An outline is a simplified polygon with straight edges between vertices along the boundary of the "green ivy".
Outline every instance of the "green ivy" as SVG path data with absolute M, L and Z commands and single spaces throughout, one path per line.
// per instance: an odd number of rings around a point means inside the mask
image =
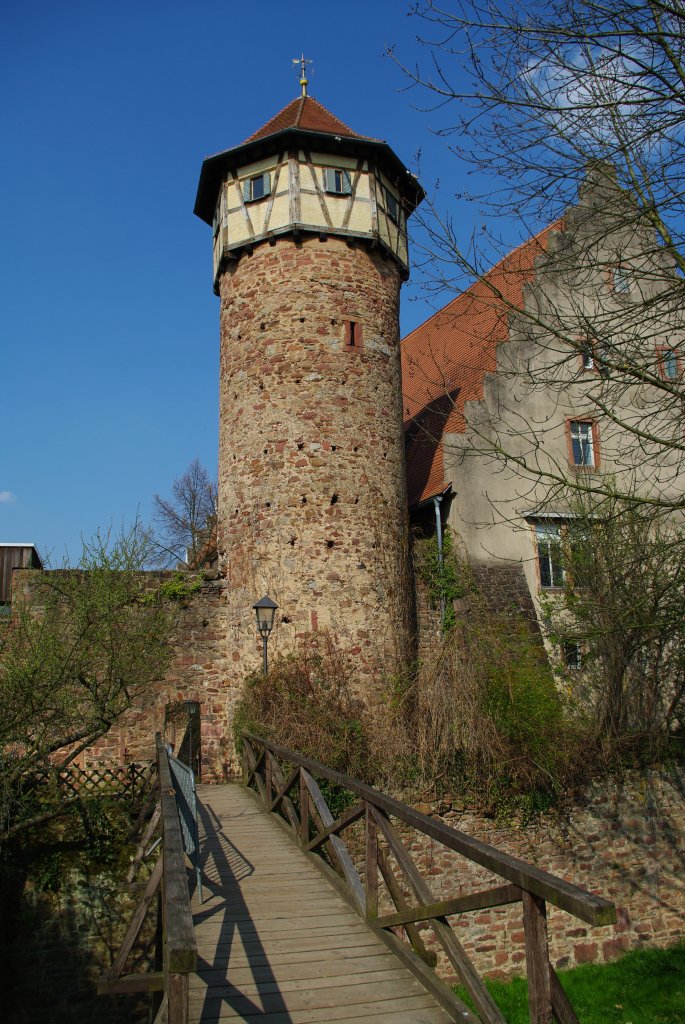
M 175 601 L 184 601 L 201 590 L 205 582 L 203 575 L 191 575 L 177 569 L 170 578 L 165 580 L 154 590 L 142 596 L 140 603 L 147 605 L 153 604 L 160 598 Z
M 456 623 L 456 618 L 453 602 L 473 591 L 474 585 L 469 566 L 458 557 L 453 532 L 446 526 L 443 533 L 442 552 L 442 560 L 439 552 L 437 534 L 427 538 L 419 538 L 415 540 L 415 558 L 418 575 L 426 585 L 432 607 L 438 608 L 444 599 L 445 612 L 442 627 L 443 633 L 448 633 Z

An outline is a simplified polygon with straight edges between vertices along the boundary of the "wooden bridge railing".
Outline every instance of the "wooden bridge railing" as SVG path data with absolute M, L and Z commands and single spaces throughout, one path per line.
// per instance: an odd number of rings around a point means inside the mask
M 256 787 L 266 810 L 275 814 L 309 856 L 324 852 L 329 863 L 317 856 L 317 864 L 346 899 L 431 992 L 455 1021 L 490 1024 L 507 1024 L 449 923 L 450 916 L 517 903 L 522 905 L 531 1024 L 578 1024 L 578 1019 L 549 960 L 545 906 L 549 903 L 593 926 L 608 925 L 617 920 L 613 903 L 418 812 L 365 784 L 250 733 L 243 733 L 245 784 Z M 504 879 L 504 884 L 437 902 L 410 854 L 391 817 Z M 477 1010 L 478 1017 L 434 974 L 435 956 L 426 949 L 418 925 L 427 922 Z M 334 819 L 314 776 L 328 781 L 359 798 L 356 803 Z M 364 822 L 363 882 L 342 837 L 347 829 L 355 822 Z M 382 878 L 385 898 L 395 909 L 393 913 L 378 914 Z M 415 902 L 410 904 L 404 893 L 410 892 Z M 406 942 L 395 933 L 402 930 Z
M 180 821 L 166 747 L 157 734 L 156 741 L 158 783 L 158 799 L 141 839 L 127 878 L 128 885 L 134 885 L 136 872 L 148 852 L 155 833 L 161 826 L 160 840 L 152 845 L 160 850 L 158 858 L 146 884 L 120 949 L 107 975 L 97 986 L 101 994 L 152 992 L 156 1011 L 153 1024 L 188 1024 L 189 975 L 196 971 L 197 951 L 188 886 Z M 157 925 L 155 941 L 155 970 L 124 975 L 123 971 L 155 895 L 157 898 Z

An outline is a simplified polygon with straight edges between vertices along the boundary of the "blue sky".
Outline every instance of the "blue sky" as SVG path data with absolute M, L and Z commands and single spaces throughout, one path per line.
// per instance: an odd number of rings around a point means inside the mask
M 0 542 L 32 541 L 55 562 L 79 556 L 81 535 L 149 515 L 152 495 L 170 493 L 171 483 L 196 455 L 213 472 L 217 457 L 219 300 L 212 294 L 210 229 L 192 214 L 202 157 L 238 144 L 298 94 L 297 75 L 290 60 L 303 52 L 315 61 L 309 92 L 358 132 L 385 138 L 412 169 L 419 149 L 424 186 L 441 177 L 443 195 L 464 187 L 463 170 L 428 129 L 439 118 L 415 110 L 399 69 L 382 54 L 391 43 L 408 62 L 418 57 L 416 24 L 403 0 L 349 1 L 339 8 L 317 2 L 240 4 L 202 0 L 122 0 L 116 5 L 83 0 L 13 2 L 0 12 L 0 59 L 2 158 L 0 162 L 0 341 L 4 443 L 0 451 Z M 430 313 L 415 283 L 404 294 L 402 323 L 405 333 Z

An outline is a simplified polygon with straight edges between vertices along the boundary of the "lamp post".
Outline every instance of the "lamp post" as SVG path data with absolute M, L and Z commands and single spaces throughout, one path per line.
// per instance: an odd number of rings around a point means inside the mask
M 268 638 L 273 628 L 274 618 L 278 605 L 267 596 L 265 596 L 253 605 L 256 616 L 258 633 L 262 636 L 263 652 L 263 673 L 265 677 L 268 673 L 268 661 L 267 648 Z

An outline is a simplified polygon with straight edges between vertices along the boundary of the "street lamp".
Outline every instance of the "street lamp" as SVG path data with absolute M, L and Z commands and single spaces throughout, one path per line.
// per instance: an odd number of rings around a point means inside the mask
M 256 616 L 258 633 L 262 636 L 263 649 L 263 673 L 265 677 L 268 673 L 268 663 L 267 648 L 268 638 L 273 628 L 274 618 L 278 605 L 267 596 L 265 596 L 253 605 Z

